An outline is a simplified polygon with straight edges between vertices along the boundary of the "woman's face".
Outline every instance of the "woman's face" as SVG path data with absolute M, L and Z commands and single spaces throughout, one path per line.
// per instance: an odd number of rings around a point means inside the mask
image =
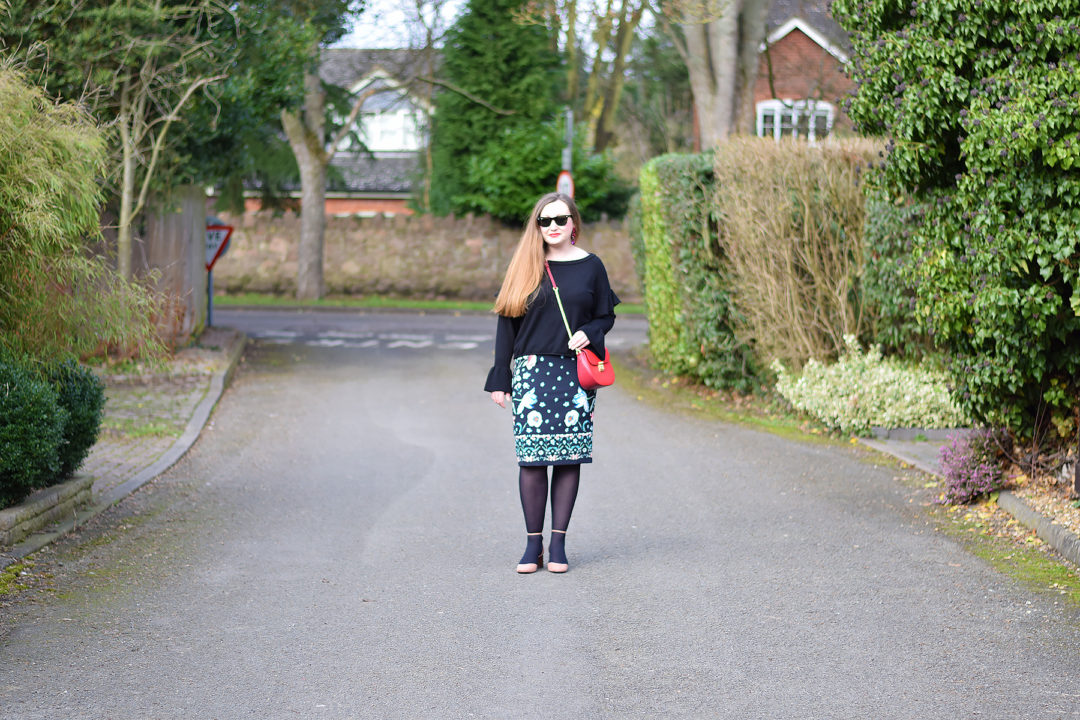
M 555 200 L 542 208 L 539 213 L 540 231 L 546 244 L 550 246 L 556 246 L 566 243 L 570 243 L 574 225 L 570 211 L 566 203 L 560 200 Z

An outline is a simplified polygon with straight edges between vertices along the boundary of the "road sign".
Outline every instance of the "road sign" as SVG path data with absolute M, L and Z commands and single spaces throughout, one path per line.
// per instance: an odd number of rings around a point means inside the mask
M 556 190 L 560 193 L 567 195 L 572 198 L 574 197 L 574 184 L 570 171 L 562 171 L 558 177 Z
M 229 241 L 234 228 L 232 226 L 213 224 L 206 225 L 206 270 L 211 271 L 213 266 L 220 257 L 226 253 Z

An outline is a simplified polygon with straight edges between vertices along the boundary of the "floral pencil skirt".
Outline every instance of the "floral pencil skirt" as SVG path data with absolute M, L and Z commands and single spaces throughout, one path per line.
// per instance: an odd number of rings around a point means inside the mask
M 512 364 L 512 397 L 514 416 L 515 451 L 520 466 L 536 466 L 590 463 L 593 441 L 593 414 L 596 392 L 583 390 L 577 382 L 576 358 L 570 357 L 540 355 L 515 357 Z

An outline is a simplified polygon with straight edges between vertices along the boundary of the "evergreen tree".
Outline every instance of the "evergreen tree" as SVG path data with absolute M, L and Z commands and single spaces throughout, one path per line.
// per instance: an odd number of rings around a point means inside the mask
M 531 128 L 539 129 L 560 111 L 559 90 L 562 82 L 561 63 L 553 33 L 543 26 L 518 24 L 513 19 L 523 5 L 522 0 L 470 0 L 466 11 L 449 31 L 444 52 L 443 75 L 450 84 L 468 93 L 445 91 L 439 95 L 433 122 L 433 162 L 431 200 L 432 210 L 438 214 L 486 210 L 468 198 L 486 194 L 482 179 L 469 166 L 482 156 L 499 158 L 508 143 Z M 537 188 L 536 195 L 554 188 L 555 176 L 542 188 Z

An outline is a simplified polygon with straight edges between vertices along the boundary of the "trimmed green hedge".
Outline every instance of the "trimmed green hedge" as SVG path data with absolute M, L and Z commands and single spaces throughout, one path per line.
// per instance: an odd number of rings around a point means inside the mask
M 750 350 L 737 340 L 732 330 L 735 311 L 723 265 L 723 255 L 713 203 L 715 177 L 713 153 L 691 154 L 670 154 L 653 159 L 641 170 L 641 230 L 644 252 L 643 273 L 644 295 L 650 322 L 650 347 L 654 362 L 663 370 L 697 378 L 710 387 L 748 392 L 755 388 L 756 367 Z
M 59 404 L 69 414 L 64 429 L 63 445 L 59 448 L 60 476 L 68 476 L 80 466 L 97 440 L 101 424 L 105 402 L 104 385 L 89 369 L 71 360 L 66 360 L 51 370 L 50 379 L 56 390 Z
M 82 463 L 98 436 L 105 399 L 102 382 L 87 369 L 69 360 L 43 371 L 32 361 L 3 351 L 0 355 L 0 508 L 15 504 L 35 490 L 63 480 Z
M 24 364 L 9 358 L 0 358 L 0 505 L 5 506 L 16 503 L 35 489 L 49 484 L 58 476 L 60 469 L 59 449 L 64 439 L 64 429 L 68 413 L 60 406 L 56 390 Z

